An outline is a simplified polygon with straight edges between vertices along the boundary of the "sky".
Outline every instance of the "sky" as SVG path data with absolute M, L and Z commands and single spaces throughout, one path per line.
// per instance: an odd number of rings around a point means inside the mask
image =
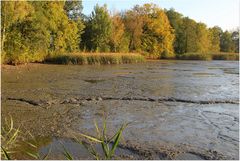
M 240 26 L 239 23 L 240 16 L 239 10 L 240 0 L 83 0 L 83 14 L 89 15 L 92 11 L 94 7 L 97 3 L 100 5 L 107 4 L 109 11 L 122 11 L 133 8 L 133 6 L 137 4 L 141 5 L 147 3 L 154 3 L 158 5 L 162 8 L 168 9 L 173 8 L 177 11 L 181 13 L 185 16 L 187 16 L 193 19 L 198 22 L 206 23 L 208 27 L 212 27 L 216 25 L 221 27 L 224 30 L 231 30 L 235 29 Z

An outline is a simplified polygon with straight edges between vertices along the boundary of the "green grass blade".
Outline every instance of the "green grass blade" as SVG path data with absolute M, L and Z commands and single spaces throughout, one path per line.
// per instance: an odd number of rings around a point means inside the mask
M 64 143 L 61 143 L 64 151 L 63 153 L 66 158 L 66 159 L 70 160 L 74 160 L 72 156 L 68 151 L 63 144 Z
M 47 154 L 43 156 L 42 160 L 48 159 L 47 158 L 51 152 L 52 145 L 51 147 L 50 145 L 50 147 Z
M 121 137 L 122 132 L 121 129 L 120 129 L 115 139 L 111 150 L 109 156 L 111 158 L 115 151 L 119 143 L 119 141 Z
M 106 119 L 104 119 L 103 122 L 103 139 L 106 140 L 107 140 L 106 135 Z
M 1 148 L 5 157 L 7 160 L 11 160 L 11 159 L 7 151 L 1 146 Z
M 106 146 L 107 144 L 104 142 L 101 143 L 101 144 L 105 157 L 108 158 L 109 156 L 109 151 Z
M 96 121 L 94 119 L 94 122 L 97 134 L 100 139 L 100 132 Z
M 118 131 L 116 134 L 117 134 L 115 139 L 114 140 L 112 148 L 110 152 L 109 158 L 110 157 L 111 158 L 113 154 L 114 154 L 117 147 L 121 138 L 121 137 L 123 130 L 130 124 L 126 124 L 122 125 L 122 126 Z

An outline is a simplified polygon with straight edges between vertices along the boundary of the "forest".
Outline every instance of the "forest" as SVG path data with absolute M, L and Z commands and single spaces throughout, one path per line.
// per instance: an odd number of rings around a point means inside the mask
M 158 59 L 186 58 L 187 53 L 196 53 L 201 56 L 207 54 L 226 53 L 230 54 L 239 53 L 239 29 L 232 31 L 224 31 L 218 26 L 209 28 L 206 24 L 194 20 L 179 13 L 172 8 L 168 10 L 153 4 L 136 5 L 132 9 L 119 12 L 110 12 L 105 4 L 103 7 L 96 4 L 90 16 L 82 13 L 83 6 L 81 1 L 1 1 L 1 62 L 5 64 L 18 64 L 32 62 L 42 62 L 51 56 L 64 54 L 65 55 L 72 53 L 139 53 L 147 58 Z

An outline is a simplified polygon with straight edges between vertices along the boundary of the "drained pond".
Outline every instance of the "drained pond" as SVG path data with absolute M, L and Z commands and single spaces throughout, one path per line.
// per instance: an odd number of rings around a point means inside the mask
M 50 159 L 64 159 L 62 152 L 62 145 L 68 149 L 75 159 L 94 159 L 82 145 L 72 139 L 80 133 L 96 136 L 94 120 L 101 126 L 103 116 L 107 114 L 107 132 L 109 136 L 113 135 L 122 123 L 130 123 L 124 131 L 119 146 L 116 151 L 116 159 L 127 159 L 239 159 L 239 61 L 150 61 L 139 64 L 109 65 L 61 65 L 31 64 L 24 66 L 2 66 L 2 102 L 1 106 L 2 114 L 2 122 L 5 117 L 12 116 L 15 126 L 19 127 L 22 132 L 28 131 L 35 137 L 38 143 L 37 150 L 43 156 L 51 147 Z M 29 148 L 23 143 L 16 149 L 20 151 Z M 24 160 L 30 157 L 19 153 L 14 154 Z M 96 145 L 100 154 L 102 153 L 101 148 Z

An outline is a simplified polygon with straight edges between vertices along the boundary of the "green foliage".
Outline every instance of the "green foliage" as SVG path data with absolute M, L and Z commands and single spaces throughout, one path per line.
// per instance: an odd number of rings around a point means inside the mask
M 85 25 L 86 25 L 86 31 L 83 36 L 83 42 L 85 42 L 84 47 L 86 47 L 89 51 L 102 52 L 109 52 L 110 50 L 109 42 L 109 38 L 111 34 L 111 19 L 107 9 L 107 6 L 105 5 L 101 7 L 98 5 L 97 4 L 94 8 L 94 10 L 91 15 L 88 19 Z
M 68 17 L 73 20 L 77 21 L 77 20 L 81 19 L 82 15 L 82 13 L 81 13 L 83 8 L 82 3 L 82 1 L 80 0 L 67 0 L 64 5 L 64 9 L 66 12 Z
M 227 31 L 226 31 L 222 33 L 221 38 L 220 45 L 222 53 L 223 52 L 234 52 L 234 46 L 231 33 Z
M 31 62 L 39 62 L 43 61 L 46 56 L 51 52 L 55 52 L 62 53 L 67 51 L 70 52 L 77 50 L 79 46 L 81 32 L 82 34 L 83 26 L 81 20 L 75 21 L 68 18 L 64 9 L 64 2 L 59 1 L 55 2 L 45 1 L 22 1 L 18 2 L 10 1 L 4 1 L 2 4 L 2 17 L 3 15 L 2 23 L 5 24 L 1 26 L 2 34 L 2 48 L 5 54 L 5 63 L 16 64 Z M 10 17 L 9 20 L 6 16 Z M 24 10 L 24 12 L 20 11 Z
M 176 54 L 181 54 L 185 52 L 185 44 L 183 43 L 183 39 L 185 35 L 183 32 L 183 15 L 177 12 L 172 8 L 169 10 L 165 10 L 165 12 L 168 17 L 170 24 L 174 30 L 175 37 L 174 44 L 174 50 Z
M 19 128 L 14 128 L 14 126 L 13 121 L 11 116 L 9 120 L 5 118 L 4 124 L 1 125 L 1 157 L 3 157 L 3 159 L 11 160 L 12 159 L 11 154 L 15 152 L 13 149 L 16 147 L 19 134 Z
M 221 28 L 216 26 L 212 28 L 207 28 L 205 24 L 201 23 L 198 23 L 191 19 L 182 15 L 174 10 L 175 9 L 171 9 L 169 10 L 165 10 L 171 25 L 174 28 L 176 37 L 174 43 L 174 48 L 175 52 L 179 58 L 181 54 L 194 52 L 195 53 L 220 52 L 220 45 L 221 47 L 221 51 L 228 52 L 236 52 L 239 45 L 238 46 L 237 39 L 237 35 L 239 38 L 239 34 L 235 34 L 237 33 L 237 31 L 233 32 L 235 36 L 231 37 L 231 33 L 226 31 L 223 34 Z M 233 40 L 234 38 L 232 37 L 235 37 L 235 41 Z
M 26 133 L 33 139 L 30 141 L 23 141 L 24 137 L 26 137 L 26 135 L 21 132 L 19 127 L 17 128 L 13 127 L 15 126 L 13 120 L 11 116 L 10 115 L 9 119 L 5 118 L 4 122 L 1 127 L 1 157 L 7 160 L 18 159 L 14 157 L 15 155 L 15 153 L 23 152 L 22 155 L 26 154 L 32 158 L 34 159 L 41 160 L 45 160 L 49 156 L 51 149 L 51 147 L 48 152 L 48 153 L 41 157 L 40 156 L 38 152 L 38 143 L 36 139 L 29 133 Z M 23 150 L 22 149 L 16 150 L 20 147 L 21 143 L 25 143 L 26 144 L 28 148 Z
M 135 52 L 140 53 L 149 58 L 172 58 L 176 57 L 180 58 L 182 54 L 186 53 L 231 52 L 239 53 L 239 29 L 231 32 L 227 31 L 223 32 L 221 28 L 216 26 L 212 28 L 208 28 L 204 23 L 199 23 L 177 12 L 173 9 L 167 10 L 163 10 L 156 5 L 152 4 L 136 5 L 132 9 L 119 13 L 110 15 L 106 5 L 102 6 L 95 5 L 93 13 L 89 16 L 86 16 L 81 13 L 83 8 L 82 1 L 70 0 L 65 1 L 3 1 L 1 7 L 1 63 L 18 64 L 32 62 L 42 62 L 48 57 L 53 57 L 57 54 L 63 54 L 61 59 L 66 61 L 70 59 L 65 53 L 73 53 L 81 50 L 89 52 Z M 86 62 L 91 64 L 104 62 L 97 57 L 94 56 L 87 58 Z M 116 59 L 115 57 L 110 61 L 117 64 L 122 63 L 122 59 Z M 71 57 L 71 62 L 76 58 Z M 76 60 L 81 62 L 80 57 Z
M 210 44 L 209 51 L 212 52 L 219 52 L 220 50 L 220 38 L 222 31 L 220 27 L 216 26 L 214 27 L 209 29 L 209 38 Z
M 234 51 L 235 53 L 239 53 L 239 32 L 240 28 L 236 29 L 238 30 L 232 32 L 232 38 L 234 45 Z
M 102 149 L 104 153 L 104 158 L 101 159 L 107 160 L 111 159 L 114 157 L 115 151 L 117 147 L 122 136 L 123 130 L 129 125 L 127 124 L 123 124 L 117 131 L 113 136 L 108 139 L 107 134 L 106 120 L 104 118 L 103 124 L 103 128 L 101 132 L 100 130 L 97 123 L 95 121 L 95 126 L 97 134 L 97 137 L 95 137 L 88 135 L 80 133 L 80 137 L 81 136 L 85 138 L 90 142 L 101 144 Z M 87 144 L 78 140 L 79 139 L 75 138 L 77 142 L 83 145 L 89 151 L 91 155 L 93 155 L 95 159 L 99 160 L 100 159 L 100 154 L 98 154 L 96 149 L 90 144 Z

